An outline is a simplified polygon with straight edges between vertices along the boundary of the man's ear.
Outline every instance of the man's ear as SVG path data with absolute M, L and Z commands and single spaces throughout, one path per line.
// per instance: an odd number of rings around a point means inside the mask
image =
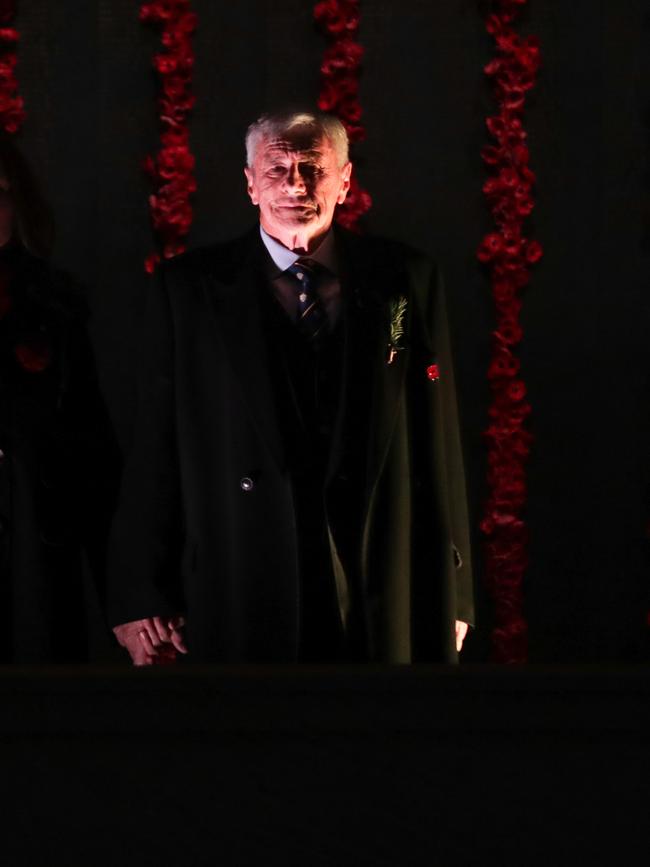
M 350 181 L 352 169 L 352 162 L 347 162 L 341 170 L 341 177 L 342 183 L 337 200 L 337 204 L 342 204 L 347 196 L 347 193 L 350 187 Z
M 247 181 L 247 192 L 250 198 L 253 205 L 257 205 L 259 202 L 256 191 L 252 168 L 251 170 L 247 165 L 244 169 L 244 173 L 246 177 Z

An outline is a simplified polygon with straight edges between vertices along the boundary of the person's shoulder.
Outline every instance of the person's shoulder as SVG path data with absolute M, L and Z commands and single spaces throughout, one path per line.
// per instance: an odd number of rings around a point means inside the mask
M 400 272 L 409 272 L 419 277 L 428 278 L 437 271 L 437 265 L 434 259 L 421 250 L 402 241 L 380 235 L 370 235 L 353 233 L 346 230 L 337 228 L 336 233 L 338 242 L 345 255 L 371 263 L 374 270 L 388 270 Z
M 389 238 L 383 235 L 367 235 L 350 232 L 345 229 L 337 228 L 336 233 L 338 242 L 348 254 L 365 258 L 377 262 L 392 262 L 403 267 L 407 265 L 416 265 L 434 267 L 435 263 L 433 259 L 421 250 L 394 238 Z
M 215 278 L 218 282 L 227 283 L 232 282 L 242 267 L 259 245 L 259 233 L 252 230 L 239 237 L 192 249 L 164 262 L 161 267 L 163 279 L 173 282 L 192 282 L 208 277 Z

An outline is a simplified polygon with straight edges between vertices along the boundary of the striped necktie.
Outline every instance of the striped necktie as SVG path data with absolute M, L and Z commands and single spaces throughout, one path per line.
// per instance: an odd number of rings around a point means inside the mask
M 323 334 L 327 326 L 327 317 L 316 290 L 319 266 L 313 259 L 300 258 L 286 270 L 295 277 L 298 306 L 296 325 L 301 334 L 310 341 L 314 341 Z

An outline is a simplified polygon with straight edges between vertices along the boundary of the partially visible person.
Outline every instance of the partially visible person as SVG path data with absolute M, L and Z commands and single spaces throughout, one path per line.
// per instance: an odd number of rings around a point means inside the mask
M 54 226 L 23 157 L 9 138 L 0 136 L 0 618 L 0 663 L 39 663 L 82 662 L 88 659 L 87 611 L 88 595 L 102 595 L 100 585 L 105 532 L 113 504 L 113 489 L 119 459 L 96 382 L 93 359 L 85 325 L 87 313 L 83 297 L 71 279 L 47 264 Z

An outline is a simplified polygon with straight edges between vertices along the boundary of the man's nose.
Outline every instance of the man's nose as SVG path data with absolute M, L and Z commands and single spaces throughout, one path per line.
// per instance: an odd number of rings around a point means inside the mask
M 286 179 L 287 188 L 293 193 L 298 194 L 306 192 L 306 187 L 305 180 L 297 165 L 292 165 L 287 172 Z

